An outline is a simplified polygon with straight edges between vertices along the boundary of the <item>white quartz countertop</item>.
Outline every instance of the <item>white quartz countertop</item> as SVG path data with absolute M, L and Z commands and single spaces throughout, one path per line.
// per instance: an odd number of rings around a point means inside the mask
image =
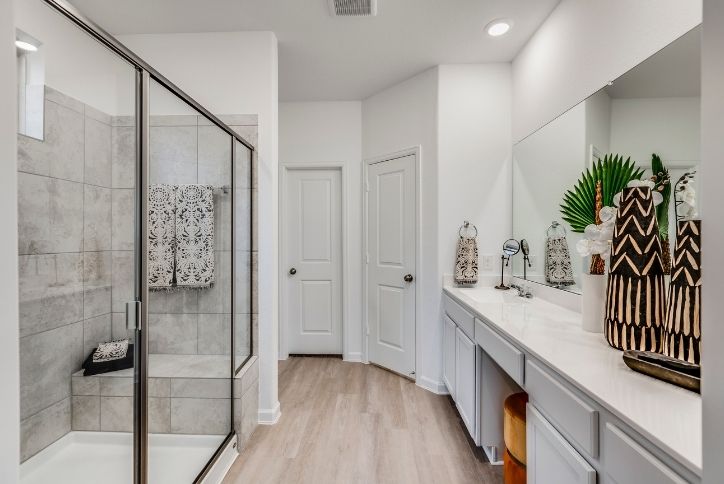
M 633 371 L 624 364 L 621 352 L 610 347 L 602 334 L 587 333 L 581 329 L 581 315 L 538 298 L 526 299 L 518 297 L 515 291 L 499 291 L 489 287 L 461 288 L 445 285 L 444 291 L 501 332 L 519 347 L 548 365 L 576 387 L 698 475 L 702 475 L 702 409 L 700 395 Z

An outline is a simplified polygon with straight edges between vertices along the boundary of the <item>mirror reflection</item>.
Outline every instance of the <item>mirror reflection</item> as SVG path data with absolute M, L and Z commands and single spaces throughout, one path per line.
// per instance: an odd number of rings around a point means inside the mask
M 581 293 L 581 275 L 602 262 L 607 257 L 608 243 L 604 218 L 609 220 L 615 210 L 616 192 L 638 179 L 652 182 L 654 191 L 661 194 L 662 202 L 657 205 L 657 217 L 664 246 L 671 252 L 677 217 L 696 217 L 698 184 L 696 173 L 700 157 L 700 27 L 688 33 L 514 146 L 513 157 L 513 237 L 518 240 L 525 239 L 528 255 L 513 260 L 513 276 L 574 292 Z M 578 192 L 595 193 L 597 177 L 609 181 L 600 185 L 601 205 L 604 209 L 597 220 L 595 207 L 579 207 L 595 197 L 583 197 Z M 595 234 L 584 229 L 591 224 L 600 224 Z M 585 171 L 592 173 L 591 180 L 586 181 Z

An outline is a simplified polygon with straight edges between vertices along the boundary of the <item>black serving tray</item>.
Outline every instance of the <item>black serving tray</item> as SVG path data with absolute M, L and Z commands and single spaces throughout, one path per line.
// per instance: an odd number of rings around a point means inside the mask
M 701 378 L 701 369 L 700 365 L 693 364 L 660 354 L 651 352 L 638 351 L 629 350 L 623 352 L 623 359 L 626 365 L 633 370 L 661 380 L 700 394 Z

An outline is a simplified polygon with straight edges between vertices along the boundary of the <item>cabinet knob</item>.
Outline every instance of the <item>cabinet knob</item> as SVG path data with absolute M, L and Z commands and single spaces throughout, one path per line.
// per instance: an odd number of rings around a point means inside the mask
M 289 270 L 289 274 L 291 275 L 295 275 L 297 272 L 297 270 L 293 267 Z
M 404 279 L 405 282 L 412 282 L 414 278 L 413 278 L 412 274 L 406 274 L 403 279 Z

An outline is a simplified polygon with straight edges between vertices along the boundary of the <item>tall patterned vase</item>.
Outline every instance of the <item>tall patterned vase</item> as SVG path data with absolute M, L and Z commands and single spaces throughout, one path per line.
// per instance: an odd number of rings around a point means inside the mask
M 613 347 L 622 350 L 661 351 L 661 334 L 666 309 L 664 277 L 661 246 L 655 209 L 650 188 L 646 187 L 629 187 L 624 189 L 621 198 L 613 237 L 609 276 L 607 288 L 605 316 L 605 332 L 608 343 Z
M 700 365 L 701 336 L 701 220 L 696 220 L 678 221 L 676 242 L 669 293 L 665 327 L 663 331 L 663 353 L 669 356 Z

